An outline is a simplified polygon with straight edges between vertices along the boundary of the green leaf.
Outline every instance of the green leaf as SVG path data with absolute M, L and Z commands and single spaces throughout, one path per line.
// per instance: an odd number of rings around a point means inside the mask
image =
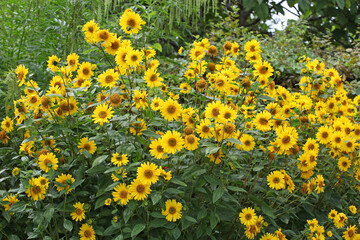
M 204 179 L 213 186 L 221 185 L 221 182 L 218 178 L 211 175 L 204 175 Z
M 310 5 L 310 4 L 309 0 L 299 0 L 298 4 L 299 4 L 300 11 L 303 13 L 307 11 L 309 9 Z
M 343 10 L 345 6 L 345 1 L 343 0 L 336 0 L 336 2 L 338 6 L 341 10 Z
M 239 140 L 235 138 L 230 138 L 225 140 L 227 141 L 227 142 L 236 144 L 243 145 L 240 140 Z
M 10 208 L 9 211 L 17 213 L 15 212 L 22 212 L 24 211 L 26 207 L 26 203 L 24 202 L 18 202 L 14 203 Z
M 205 151 L 205 154 L 208 155 L 218 152 L 218 150 L 221 148 L 217 146 L 213 146 L 211 147 L 207 147 Z
M 276 99 L 266 95 L 262 95 L 257 97 L 259 98 L 257 99 L 268 100 L 274 102 Z
M 194 218 L 190 216 L 187 215 L 183 217 L 188 221 L 193 223 L 197 223 L 197 220 Z
M 151 194 L 151 198 L 153 205 L 154 205 L 159 202 L 159 201 L 162 197 L 160 193 L 158 192 L 153 193 Z
M 135 237 L 136 236 L 145 229 L 145 224 L 137 224 L 137 226 L 136 224 L 132 230 L 131 235 L 131 237 Z
M 180 237 L 181 233 L 180 229 L 178 228 L 174 228 L 171 232 L 174 238 L 177 239 Z
M 254 7 L 255 12 L 259 17 L 261 20 L 265 21 L 269 15 L 269 9 L 266 3 L 263 3 Z
M 253 168 L 253 171 L 257 172 L 263 169 L 265 167 L 263 166 L 257 166 Z
M 152 45 L 152 47 L 160 52 L 162 52 L 162 48 L 161 44 L 157 43 L 156 43 Z
M 207 216 L 207 210 L 206 209 L 202 209 L 198 212 L 197 217 L 197 219 L 200 220 Z
M 102 155 L 104 156 L 100 156 L 95 159 L 92 165 L 92 167 L 94 167 L 98 165 L 107 159 L 108 155 Z
M 156 218 L 158 219 L 154 219 L 150 221 L 150 228 L 156 228 L 161 227 L 168 223 L 168 221 L 163 218 Z M 163 214 L 162 217 L 164 217 Z
M 54 213 L 54 208 L 52 205 L 51 207 L 47 207 L 45 212 L 44 217 L 48 223 L 50 222 L 52 217 Z
M 212 196 L 213 203 L 217 202 L 222 196 L 224 193 L 224 189 L 220 187 L 216 189 L 213 193 L 213 198 Z
M 212 229 L 214 229 L 218 222 L 218 217 L 216 213 L 215 212 L 211 212 L 210 217 L 210 225 Z
M 64 219 L 64 224 L 63 225 L 66 230 L 70 232 L 71 232 L 73 228 L 73 224 L 72 221 L 68 220 L 69 219 Z
M 184 192 L 184 191 L 174 188 L 167 188 L 166 191 L 167 192 L 171 194 L 183 194 Z
M 6 220 L 8 222 L 10 222 L 11 216 L 10 218 L 10 213 L 8 211 L 4 211 L 3 210 L 2 215 Z
M 260 205 L 261 208 L 264 213 L 264 214 L 273 219 L 275 219 L 275 216 L 274 211 L 268 204 L 254 196 L 250 196 L 250 200 L 251 200 L 259 205 Z
M 187 184 L 175 178 L 173 178 L 169 181 L 172 183 L 182 186 L 187 187 Z
M 248 192 L 244 189 L 239 187 L 233 186 L 227 186 L 228 189 L 235 192 L 242 192 L 246 193 Z
M 105 202 L 105 200 L 109 197 L 105 195 L 101 197 L 96 200 L 95 205 L 95 210 L 103 206 L 104 206 Z

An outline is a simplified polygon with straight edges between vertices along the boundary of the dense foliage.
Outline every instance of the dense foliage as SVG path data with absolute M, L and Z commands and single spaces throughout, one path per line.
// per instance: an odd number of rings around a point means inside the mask
M 1 120 L 0 191 L 1 202 L 0 237 L 10 239 L 209 239 L 326 239 L 360 239 L 357 231 L 360 183 L 360 163 L 359 142 L 360 138 L 359 109 L 360 96 L 349 97 L 343 76 L 324 61 L 304 55 L 293 57 L 294 69 L 299 72 L 299 89 L 295 93 L 274 82 L 282 75 L 269 60 L 276 56 L 250 35 L 240 41 L 200 38 L 179 49 L 177 58 L 160 62 L 157 55 L 163 48 L 152 41 L 151 13 L 146 19 L 132 9 L 126 9 L 110 29 L 106 29 L 94 20 L 86 22 L 81 29 L 89 48 L 83 56 L 73 51 L 64 57 L 54 52 L 48 55 L 46 76 L 51 80 L 46 85 L 34 76 L 30 67 L 20 64 L 7 75 L 8 84 L 19 90 L 19 97 L 7 106 L 8 114 Z

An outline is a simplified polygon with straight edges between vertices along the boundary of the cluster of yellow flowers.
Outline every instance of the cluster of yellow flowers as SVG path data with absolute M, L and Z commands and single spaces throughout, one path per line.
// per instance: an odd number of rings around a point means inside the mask
M 179 49 L 179 54 L 190 59 L 180 83 L 165 82 L 158 69 L 160 63 L 155 57 L 157 52 L 149 46 L 138 50 L 136 44 L 100 27 L 93 19 L 84 25 L 85 40 L 109 56 L 110 69 L 102 69 L 101 65 L 79 61 L 80 57 L 76 53 L 68 54 L 65 64 L 55 55 L 49 57 L 48 67 L 54 74 L 47 90 L 41 90 L 35 81 L 27 79 L 28 69 L 20 64 L 15 71 L 20 85 L 26 94 L 14 102 L 14 118 L 6 116 L 1 123 L 0 139 L 3 145 L 8 144 L 12 133 L 29 125 L 28 120 L 35 125 L 37 133 L 23 132 L 23 141 L 19 147 L 20 153 L 26 155 L 32 164 L 40 169 L 39 174 L 29 177 L 25 194 L 34 201 L 44 200 L 49 190 L 53 185 L 60 194 L 68 195 L 81 182 L 68 173 L 70 163 L 94 166 L 102 164 L 114 167 L 104 173 L 111 173 L 111 178 L 115 184 L 110 188 L 112 198 L 107 198 L 103 203 L 110 207 L 113 199 L 116 205 L 127 206 L 130 200 L 146 201 L 161 177 L 167 182 L 172 179 L 171 170 L 166 171 L 164 159 L 170 160 L 174 155 L 184 155 L 188 151 L 194 153 L 194 163 L 210 164 L 212 170 L 215 165 L 233 170 L 237 160 L 229 160 L 228 155 L 230 151 L 249 155 L 249 161 L 253 161 L 252 155 L 255 150 L 263 151 L 268 158 L 268 170 L 261 175 L 270 189 L 281 190 L 287 189 L 291 193 L 298 191 L 310 195 L 314 189 L 319 195 L 331 184 L 325 183 L 326 171 L 338 165 L 337 177 L 340 185 L 342 175 L 352 178 L 360 191 L 360 154 L 356 155 L 360 138 L 360 124 L 354 120 L 358 113 L 360 95 L 351 100 L 344 89 L 342 77 L 334 68 L 326 69 L 324 63 L 304 56 L 301 60 L 305 65 L 299 85 L 301 92 L 292 92 L 281 86 L 276 85 L 274 79 L 274 69 L 268 61 L 262 59 L 260 43 L 254 39 L 244 43 L 244 54 L 238 43 L 226 41 L 222 52 L 205 38 L 194 42 L 189 50 Z M 56 124 L 68 127 L 80 118 L 95 131 L 64 142 L 65 135 L 53 136 L 37 129 L 43 120 L 47 125 Z M 239 215 L 239 220 L 245 227 L 244 233 L 248 239 L 254 239 L 265 226 L 263 216 L 256 216 L 254 208 L 243 208 Z M 123 33 L 137 34 L 145 23 L 133 10 L 129 9 L 121 17 L 119 22 Z M 126 140 L 137 141 L 144 146 L 145 157 L 137 158 L 144 160 L 133 175 L 134 156 L 120 148 Z M 182 217 L 182 204 L 174 199 L 167 199 L 162 214 L 168 222 L 174 222 Z M 72 198 L 74 210 L 70 215 L 74 221 L 85 220 L 86 204 Z M 96 131 L 104 131 L 109 137 L 109 131 L 113 126 L 116 135 L 124 129 L 124 141 L 114 142 L 97 138 Z M 314 219 L 308 221 L 311 233 L 310 239 L 323 239 L 325 228 Z M 95 239 L 95 232 L 91 224 L 83 223 L 79 233 L 81 239 Z M 337 228 L 344 227 L 347 216 L 334 210 L 329 215 Z M 279 229 L 274 233 L 265 233 L 260 240 L 283 240 L 287 237 Z M 76 143 L 79 162 L 69 157 L 69 153 L 63 150 L 62 146 Z M 3 199 L 6 212 L 19 200 L 17 195 L 11 194 Z M 359 239 L 356 226 L 349 226 L 344 235 L 344 239 Z M 329 160 L 328 165 L 323 164 L 318 159 L 326 153 Z M 20 171 L 16 166 L 11 174 L 18 179 Z M 200 158 L 195 158 L 195 152 L 199 154 Z M 160 120 L 155 125 L 153 119 Z M 353 206 L 350 211 L 357 212 Z M 103 163 L 109 157 L 111 161 Z

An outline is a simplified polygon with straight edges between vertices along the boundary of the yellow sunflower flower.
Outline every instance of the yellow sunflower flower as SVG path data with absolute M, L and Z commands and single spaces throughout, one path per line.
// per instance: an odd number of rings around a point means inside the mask
M 119 204 L 123 205 L 127 205 L 128 201 L 129 203 L 130 197 L 129 186 L 125 186 L 127 185 L 125 183 L 121 183 L 114 188 L 115 192 L 112 192 L 113 200 Z
M 177 151 L 181 151 L 183 147 L 184 143 L 184 141 L 179 132 L 175 131 L 168 131 L 162 136 L 161 141 L 161 143 L 165 153 L 170 153 L 175 154 Z
M 80 139 L 80 141 L 78 145 L 78 147 L 81 154 L 84 149 L 88 151 L 89 153 L 94 154 L 97 148 L 95 141 L 90 141 L 88 137 L 83 137 L 85 138 Z
M 158 73 L 156 68 L 149 68 L 145 73 L 144 79 L 148 87 L 152 88 L 157 87 L 159 87 L 163 85 L 163 78 L 159 77 L 160 74 Z
M 128 154 L 122 154 L 120 157 L 119 152 L 118 154 L 117 152 L 112 155 L 111 162 L 115 165 L 119 167 L 120 166 L 126 165 L 129 161 L 127 155 Z
M 131 198 L 137 201 L 141 201 L 147 199 L 147 198 L 151 191 L 150 186 L 150 184 L 145 184 L 138 178 L 134 180 L 133 181 L 129 187 L 129 191 L 131 195 Z
M 159 177 L 161 173 L 161 171 L 156 164 L 147 162 L 147 163 L 140 164 L 142 165 L 137 169 L 137 178 L 143 183 L 148 185 L 153 184 L 157 182 Z
M 85 217 L 84 203 L 77 202 L 72 206 L 76 209 L 70 214 L 73 220 L 77 221 L 81 221 L 86 218 Z
M 284 174 L 279 171 L 272 171 L 267 177 L 268 184 L 270 188 L 278 190 L 283 189 L 285 189 L 285 178 Z
M 18 86 L 22 86 L 25 82 L 26 76 L 28 73 L 28 69 L 23 65 L 18 65 L 16 69 L 15 70 L 16 75 L 17 73 L 18 82 L 19 80 Z
M 164 102 L 160 108 L 160 111 L 163 118 L 164 116 L 164 119 L 170 121 L 175 120 L 179 118 L 183 110 L 181 105 L 176 101 L 170 98 L 166 101 L 164 101 Z
M 4 204 L 3 206 L 5 209 L 5 211 L 8 211 L 13 204 L 20 201 L 17 199 L 17 195 L 11 194 L 6 197 L 1 200 L 5 202 L 9 202 L 8 204 Z
M 60 70 L 59 66 L 58 66 L 61 59 L 56 56 L 57 55 L 53 55 L 51 56 L 50 56 L 47 62 L 48 64 L 47 66 L 51 71 L 56 72 Z
M 112 88 L 116 86 L 119 79 L 119 74 L 117 71 L 116 73 L 114 69 L 108 69 L 98 76 L 98 82 L 99 82 L 101 87 L 107 87 L 111 89 Z
M 239 212 L 239 216 L 240 222 L 246 226 L 254 225 L 256 222 L 256 216 L 255 212 L 253 208 L 247 207 L 249 208 L 244 208 L 240 214 Z
M 134 12 L 130 9 L 127 9 L 121 17 L 119 21 L 121 28 L 124 32 L 131 35 L 134 34 L 138 33 L 139 31 L 145 23 L 146 22 L 141 19 L 140 15 Z
M 165 216 L 167 221 L 171 222 L 175 222 L 182 217 L 182 211 L 181 213 L 182 208 L 182 204 L 173 199 L 169 199 L 165 202 L 165 206 L 166 208 L 164 211 L 162 208 L 162 215 L 164 215 Z
M 8 133 L 9 131 L 10 133 L 13 129 L 13 120 L 11 119 L 7 116 L 2 120 L 1 125 L 1 129 Z
M 98 105 L 94 111 L 94 113 L 92 116 L 94 123 L 100 123 L 101 127 L 104 123 L 109 123 L 109 120 L 112 118 L 114 111 L 113 111 L 111 106 L 109 106 L 106 103 Z
M 38 163 L 41 170 L 45 171 L 47 173 L 50 169 L 55 170 L 58 168 L 58 160 L 54 154 L 49 152 L 50 153 L 40 155 L 39 160 L 38 158 Z
M 80 226 L 79 237 L 80 235 L 80 240 L 94 240 L 96 239 L 95 232 L 92 226 L 87 224 L 82 224 L 81 228 Z
M 71 184 L 75 182 L 75 180 L 72 176 L 71 174 L 63 174 L 63 173 L 56 178 L 55 177 L 55 181 L 66 186 L 63 186 L 57 185 L 57 191 L 59 191 L 59 192 L 66 189 L 67 191 L 64 193 L 67 194 L 69 193 L 74 189 L 70 188 L 70 186 Z
M 157 159 L 162 159 L 166 158 L 167 155 L 166 155 L 163 147 L 162 146 L 161 139 L 154 139 L 149 146 L 150 150 L 150 154 Z
M 29 185 L 26 191 L 24 192 L 26 193 L 28 197 L 30 197 L 35 201 L 39 200 L 43 200 L 45 197 L 46 191 L 45 187 L 44 187 L 40 184 L 38 179 L 34 178 L 30 179 L 29 180 Z

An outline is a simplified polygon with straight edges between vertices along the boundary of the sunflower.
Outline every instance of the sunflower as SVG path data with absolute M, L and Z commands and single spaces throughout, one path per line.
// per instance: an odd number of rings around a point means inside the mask
M 47 190 L 49 186 L 49 179 L 45 177 L 41 176 L 37 178 L 37 179 L 41 186 L 45 188 Z
M 150 154 L 157 159 L 162 159 L 166 158 L 166 155 L 163 147 L 162 146 L 161 139 L 154 139 L 149 146 L 150 148 Z
M 29 185 L 25 193 L 26 193 L 28 197 L 30 197 L 35 201 L 39 200 L 43 200 L 45 198 L 46 190 L 39 182 L 39 180 L 35 178 L 31 178 L 33 179 L 29 179 Z
M 109 30 L 105 29 L 99 29 L 95 34 L 95 42 L 105 42 L 105 46 L 108 46 L 112 39 L 114 38 L 113 33 L 110 33 Z
M 45 171 L 47 173 L 50 169 L 55 170 L 58 168 L 58 160 L 54 154 L 49 152 L 50 153 L 40 155 L 39 160 L 38 158 L 38 163 L 41 170 Z
M 92 115 L 94 123 L 100 123 L 101 127 L 104 123 L 109 123 L 109 119 L 111 119 L 113 115 L 114 111 L 113 111 L 111 106 L 109 106 L 105 103 L 103 104 L 98 105 L 94 111 L 94 114 Z
M 206 139 L 211 138 L 212 136 L 212 132 L 210 127 L 211 123 L 209 119 L 202 119 L 199 125 L 196 126 L 196 131 L 200 136 L 201 138 Z
M 169 199 L 165 202 L 165 206 L 166 208 L 164 211 L 162 208 L 162 215 L 164 215 L 165 216 L 167 221 L 171 222 L 175 222 L 182 217 L 182 213 L 181 212 L 182 208 L 182 204 L 173 199 Z
M 142 90 L 134 90 L 133 99 L 134 102 L 133 105 L 135 104 L 136 109 L 137 108 L 146 109 L 146 108 L 149 104 L 148 103 L 149 101 L 147 96 L 147 92 Z
M 134 12 L 130 9 L 127 9 L 121 17 L 119 21 L 121 28 L 124 32 L 131 35 L 134 34 L 138 33 L 139 31 L 145 23 L 146 22 L 141 19 L 140 15 Z
M 249 208 L 244 208 L 240 214 L 239 212 L 239 216 L 240 222 L 246 226 L 254 225 L 256 222 L 256 216 L 255 212 L 253 208 L 247 207 Z
M 235 56 L 239 55 L 240 49 L 240 47 L 238 43 L 234 42 L 232 45 L 231 49 L 231 53 L 232 57 L 237 57 Z
M 94 154 L 97 148 L 95 141 L 89 141 L 89 138 L 87 137 L 83 137 L 85 138 L 80 139 L 80 141 L 78 145 L 79 150 L 80 148 L 80 153 L 82 153 L 84 149 L 88 151 L 90 154 Z
M 205 117 L 208 119 L 213 118 L 216 120 L 214 121 L 219 121 L 220 117 L 220 110 L 225 106 L 219 101 L 215 101 L 217 102 L 213 102 L 209 103 L 205 109 Z
M 254 64 L 255 71 L 254 69 L 253 74 L 256 78 L 257 75 L 259 78 L 260 79 L 267 79 L 273 75 L 274 70 L 272 66 L 266 61 L 260 62 L 260 61 Z
M 148 195 L 151 191 L 150 186 L 150 184 L 145 184 L 138 178 L 134 180 L 133 181 L 129 186 L 129 190 L 131 198 L 136 200 L 139 201 L 147 199 Z
M 20 171 L 18 167 L 14 167 L 12 170 L 12 176 L 15 176 L 19 175 Z
M 98 82 L 99 82 L 101 87 L 107 87 L 111 89 L 112 88 L 116 86 L 119 79 L 119 73 L 117 72 L 113 69 L 108 69 L 98 76 Z
M 210 162 L 215 162 L 213 163 L 217 164 L 221 163 L 222 159 L 224 156 L 224 155 L 221 149 L 218 150 L 218 151 L 212 154 L 205 156 L 208 157 L 210 160 Z
M 148 87 L 152 88 L 156 87 L 160 87 L 163 83 L 162 84 L 163 78 L 159 77 L 160 74 L 156 72 L 158 70 L 155 68 L 149 68 L 145 73 L 144 79 Z
M 245 43 L 244 48 L 247 53 L 248 54 L 252 53 L 250 54 L 260 53 L 261 51 L 260 47 L 260 43 L 256 40 L 254 39 Z
M 338 160 L 338 166 L 340 170 L 345 172 L 346 171 L 350 168 L 351 164 L 351 160 L 346 157 L 340 157 Z
M 85 24 L 82 29 L 83 32 L 84 30 L 85 38 L 86 42 L 90 43 L 94 43 L 95 41 L 96 33 L 99 29 L 98 25 L 95 22 L 95 20 L 91 20 Z
M 75 182 L 75 180 L 72 176 L 71 174 L 66 174 L 66 175 L 62 173 L 60 176 L 59 174 L 57 178 L 55 178 L 55 181 L 61 184 L 61 186 L 59 185 L 55 186 L 57 187 L 57 191 L 59 191 L 59 192 L 66 189 L 67 191 L 64 193 L 67 194 L 69 193 L 74 189 L 70 188 L 70 186 L 71 184 Z M 66 186 L 63 186 L 64 185 Z
M 53 55 L 51 56 L 50 56 L 47 62 L 48 63 L 47 67 L 52 71 L 55 72 L 57 72 L 61 69 L 58 66 L 61 59 L 56 56 L 57 55 Z
M 15 70 L 16 76 L 17 74 L 18 82 L 19 80 L 18 86 L 22 86 L 25 82 L 26 76 L 28 73 L 28 69 L 23 65 L 18 65 L 16 69 Z
M 243 145 L 239 145 L 241 149 L 245 151 L 249 151 L 253 150 L 255 146 L 255 142 L 253 137 L 250 135 L 246 134 L 242 134 L 240 138 L 240 140 L 242 144 Z M 236 147 L 238 147 L 237 144 Z
M 341 228 L 345 226 L 345 222 L 348 220 L 347 216 L 343 213 L 338 213 L 336 217 L 334 219 L 334 224 L 337 228 Z
M 267 177 L 268 184 L 270 188 L 278 190 L 283 189 L 285 189 L 285 175 L 279 171 L 272 171 Z
M 10 133 L 13 129 L 13 120 L 11 119 L 7 116 L 2 120 L 1 125 L 1 129 L 8 133 L 9 131 Z
M 120 69 L 127 69 L 128 67 L 126 60 L 126 57 L 129 51 L 133 49 L 129 46 L 123 46 L 121 47 L 120 47 L 116 54 L 115 60 Z
M 151 105 L 151 109 L 155 111 L 156 111 L 160 110 L 162 105 L 163 105 L 164 101 L 160 98 L 159 97 L 155 97 L 152 101 Z
M 27 101 L 29 105 L 30 109 L 37 109 L 37 108 L 40 103 L 40 97 L 36 94 L 31 94 L 33 95 L 29 95 L 27 98 Z
M 13 204 L 20 201 L 17 199 L 17 195 L 11 194 L 1 200 L 4 202 L 9 202 L 8 204 L 4 204 L 3 206 L 5 209 L 5 211 L 8 211 Z
M 277 137 L 275 143 L 280 149 L 279 153 L 282 153 L 289 150 L 296 144 L 298 136 L 298 134 L 295 128 L 291 127 L 281 126 L 276 129 Z
M 128 201 L 129 203 L 130 197 L 129 186 L 125 186 L 127 185 L 125 183 L 121 183 L 114 188 L 115 192 L 112 192 L 113 200 L 119 204 L 123 205 L 127 205 Z
M 327 126 L 321 126 L 318 130 L 317 135 L 316 133 L 316 138 L 320 143 L 325 144 L 329 143 L 331 140 L 331 132 L 332 132 L 330 128 Z
M 253 121 L 254 124 L 257 129 L 264 132 L 271 130 L 271 120 L 270 122 L 271 117 L 271 113 L 268 113 L 270 112 L 264 110 L 260 113 L 258 113 Z
M 161 171 L 156 164 L 147 162 L 147 163 L 140 164 L 142 165 L 137 169 L 137 178 L 143 183 L 147 185 L 153 184 L 157 182 L 159 177 L 161 173 Z
M 357 213 L 357 209 L 356 206 L 352 205 L 350 207 L 349 205 L 349 210 L 351 213 L 356 214 Z
M 62 99 L 59 104 L 59 108 L 61 111 L 63 115 L 71 115 L 77 112 L 78 110 L 78 103 L 76 99 L 72 96 L 71 97 Z
M 135 136 L 139 136 L 143 134 L 141 133 L 147 129 L 147 126 L 144 119 L 137 118 L 137 120 L 136 121 L 131 123 L 130 132 L 131 133 Z
M 160 141 L 165 153 L 170 153 L 174 154 L 178 151 L 181 151 L 183 147 L 184 143 L 184 141 L 181 137 L 181 135 L 179 132 L 175 131 L 167 131 L 162 137 Z
M 189 134 L 191 135 L 186 135 L 184 138 L 184 145 L 186 149 L 190 151 L 194 150 L 198 148 L 199 140 L 194 134 Z
M 33 150 L 34 146 L 34 142 L 32 141 L 28 141 L 23 143 L 20 145 L 20 151 L 22 151 L 26 154 L 30 156 L 32 156 L 34 152 Z M 2 139 L 1 136 L 2 130 L 0 133 L 0 139 Z M 5 131 L 4 133 L 6 134 Z
M 347 227 L 347 229 L 343 234 L 343 239 L 347 240 L 351 240 L 355 239 L 354 237 L 359 234 L 357 234 L 357 229 L 356 225 L 352 225 L 352 226 Z M 358 239 L 360 238 L 355 238 Z
M 94 73 L 93 70 L 95 70 L 96 67 L 97 66 L 88 62 L 84 62 L 82 63 L 81 63 L 78 69 L 77 74 L 78 74 L 77 78 L 84 79 L 84 80 L 91 79 Z
M 179 87 L 179 88 L 183 90 L 180 90 L 180 93 L 186 94 L 190 92 L 191 90 L 191 86 L 187 83 L 183 82 L 185 83 L 181 83 Z
M 206 53 L 204 48 L 200 47 L 195 47 L 191 49 L 189 55 L 192 61 L 199 61 L 204 57 Z
M 112 55 L 116 55 L 117 52 L 120 48 L 122 44 L 120 41 L 121 37 L 119 38 L 117 38 L 116 33 L 113 38 L 110 39 L 106 45 L 105 51 L 110 54 Z
M 126 64 L 130 67 L 136 68 L 136 67 L 140 65 L 140 61 L 141 63 L 143 59 L 143 53 L 141 51 L 137 50 L 129 50 L 126 55 L 125 60 L 126 60 Z
M 85 223 L 86 224 L 82 224 L 82 227 L 81 225 L 80 230 L 78 234 L 79 234 L 80 238 L 80 240 L 94 240 L 96 239 L 95 232 L 92 226 Z
M 316 180 L 317 186 L 315 190 L 316 190 L 318 195 L 319 194 L 322 192 L 324 192 L 324 188 L 325 184 L 324 183 L 324 179 L 322 175 L 317 175 Z
M 81 221 L 86 218 L 85 217 L 84 203 L 77 202 L 72 206 L 76 209 L 70 214 L 73 220 L 77 221 Z
M 118 167 L 124 165 L 126 165 L 129 161 L 127 155 L 128 154 L 122 154 L 120 157 L 119 152 L 118 154 L 117 152 L 112 155 L 111 162 Z
M 234 122 L 237 117 L 237 114 L 235 110 L 229 106 L 227 105 L 226 105 L 221 108 L 220 109 L 220 110 L 218 118 L 220 123 L 223 123 Z
M 168 100 L 164 102 L 160 108 L 161 115 L 165 118 L 163 119 L 170 121 L 175 120 L 179 118 L 182 112 L 182 106 L 176 101 L 169 98 Z
M 73 72 L 74 71 L 76 70 L 79 64 L 78 58 L 79 60 L 79 55 L 75 54 L 77 53 L 72 53 L 67 56 L 67 61 L 69 70 Z
M 341 149 L 343 147 L 344 141 L 344 133 L 339 131 L 336 131 L 331 134 L 331 144 L 333 148 Z
M 332 209 L 329 214 L 328 217 L 328 218 L 332 219 L 336 219 L 334 218 L 337 216 L 338 212 L 334 209 Z

